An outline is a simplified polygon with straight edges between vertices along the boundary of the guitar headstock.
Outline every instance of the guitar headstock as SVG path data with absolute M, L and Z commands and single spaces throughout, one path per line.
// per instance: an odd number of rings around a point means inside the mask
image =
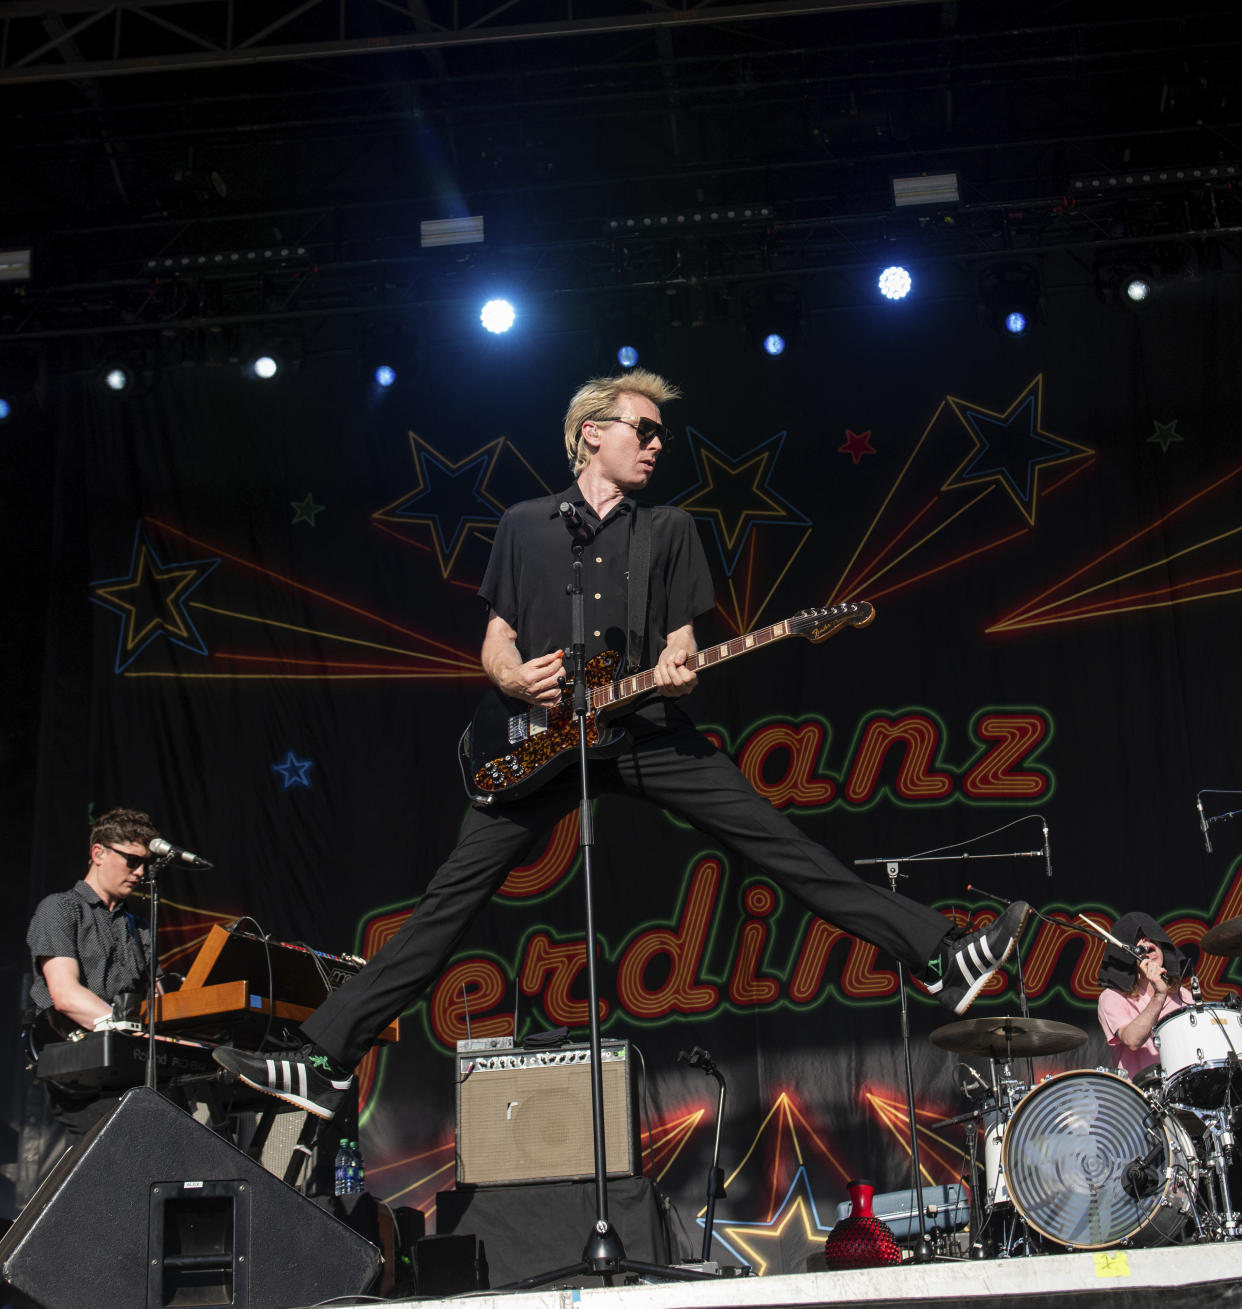
M 874 607 L 867 601 L 854 601 L 826 607 L 811 608 L 800 611 L 788 620 L 791 632 L 805 637 L 813 642 L 821 641 L 846 627 L 864 627 L 872 621 L 875 615 Z

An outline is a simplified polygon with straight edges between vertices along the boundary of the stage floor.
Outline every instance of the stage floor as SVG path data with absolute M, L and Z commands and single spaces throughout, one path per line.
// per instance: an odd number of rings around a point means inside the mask
M 649 1282 L 625 1287 L 551 1288 L 525 1292 L 477 1292 L 457 1297 L 383 1302 L 425 1309 L 467 1303 L 479 1309 L 570 1309 L 712 1309 L 729 1306 L 833 1306 L 867 1306 L 871 1309 L 904 1306 L 957 1304 L 964 1309 L 988 1309 L 992 1306 L 1109 1306 L 1113 1309 L 1190 1309 L 1242 1305 L 1242 1244 L 1228 1242 L 1206 1245 L 933 1263 L 846 1272 L 828 1272 L 687 1282 Z M 337 1306 L 363 1301 L 334 1300 Z

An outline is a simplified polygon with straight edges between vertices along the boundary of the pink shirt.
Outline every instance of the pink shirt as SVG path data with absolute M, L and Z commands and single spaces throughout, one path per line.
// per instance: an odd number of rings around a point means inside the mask
M 1138 1050 L 1130 1050 L 1119 1040 L 1118 1032 L 1147 1007 L 1151 992 L 1146 988 L 1135 999 L 1109 987 L 1101 992 L 1098 1002 L 1098 1018 L 1118 1067 L 1132 1078 L 1145 1069 L 1159 1062 L 1159 1055 L 1151 1035 Z M 1177 995 L 1171 991 L 1166 997 L 1160 1016 L 1161 1020 L 1194 1000 L 1184 986 Z

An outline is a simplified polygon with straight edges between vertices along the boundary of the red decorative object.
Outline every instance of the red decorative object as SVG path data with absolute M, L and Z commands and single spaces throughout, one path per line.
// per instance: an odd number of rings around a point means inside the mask
M 901 1249 L 890 1228 L 873 1214 L 874 1184 L 863 1180 L 847 1182 L 852 1208 L 851 1215 L 837 1223 L 825 1242 L 825 1259 L 828 1270 L 848 1270 L 902 1263 Z

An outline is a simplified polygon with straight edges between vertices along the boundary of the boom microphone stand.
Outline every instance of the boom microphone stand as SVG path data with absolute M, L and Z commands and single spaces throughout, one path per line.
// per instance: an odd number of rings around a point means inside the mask
M 582 582 L 583 552 L 595 534 L 573 505 L 564 502 L 559 511 L 573 533 L 572 584 L 566 589 L 571 599 L 571 653 L 573 684 L 572 705 L 578 728 L 578 750 L 581 797 L 579 813 L 585 906 L 587 987 L 588 993 L 596 1220 L 578 1263 L 533 1276 L 498 1289 L 515 1290 L 544 1285 L 572 1276 L 593 1275 L 602 1277 L 607 1285 L 617 1273 L 631 1272 L 675 1280 L 711 1280 L 711 1274 L 629 1259 L 609 1218 L 599 1010 L 593 882 L 594 829 L 589 780 L 584 600 Z
M 907 1109 L 913 1178 L 912 1204 L 918 1215 L 919 1236 L 913 1252 L 914 1262 L 927 1262 L 933 1257 L 927 1233 L 922 1195 L 921 1170 L 913 1080 L 907 992 L 904 973 L 898 968 L 901 1022 L 905 1067 Z M 1046 860 L 1049 877 L 1051 872 L 1048 830 L 1044 823 L 1044 848 L 1040 850 L 978 855 L 967 853 L 948 855 L 936 850 L 899 858 L 867 858 L 854 861 L 860 866 L 884 863 L 892 892 L 896 893 L 902 862 L 923 862 L 944 860 L 987 859 L 1042 856 Z

